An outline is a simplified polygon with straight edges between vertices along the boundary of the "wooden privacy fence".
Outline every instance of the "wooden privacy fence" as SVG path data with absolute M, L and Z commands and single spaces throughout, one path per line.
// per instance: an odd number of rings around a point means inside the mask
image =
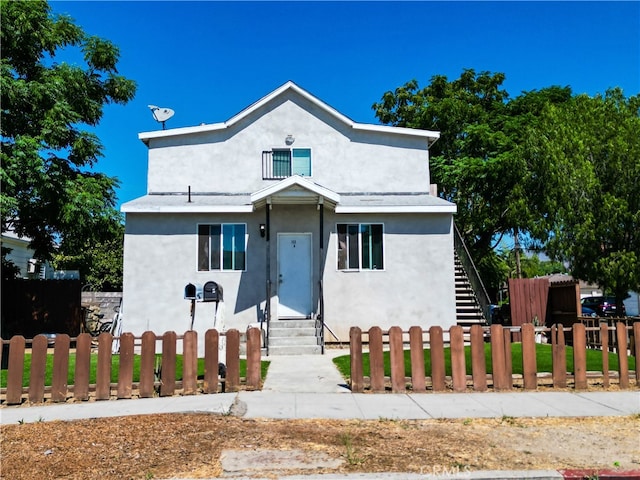
M 136 338 L 131 332 L 114 338 L 110 333 L 101 333 L 97 340 L 97 353 L 93 352 L 92 337 L 86 332 L 73 339 L 65 334 L 56 335 L 53 347 L 53 365 L 51 385 L 45 388 L 45 377 L 49 339 L 43 335 L 39 335 L 28 341 L 22 336 L 13 336 L 10 341 L 0 341 L 0 352 L 9 347 L 7 378 L 6 388 L 0 390 L 0 400 L 7 405 L 20 404 L 25 398 L 32 403 L 43 402 L 48 393 L 52 402 L 65 402 L 70 396 L 76 400 L 87 401 L 92 393 L 96 400 L 123 399 L 133 398 L 135 389 L 139 398 L 147 398 L 156 396 L 191 395 L 201 392 L 208 394 L 217 393 L 222 386 L 219 377 L 219 362 L 225 363 L 224 391 L 237 391 L 241 385 L 240 370 L 240 332 L 233 328 L 222 334 L 213 328 L 204 334 L 204 377 L 198 378 L 198 337 L 196 331 L 188 331 L 181 337 L 171 330 L 161 336 L 149 331 Z M 245 384 L 247 389 L 259 389 L 261 385 L 261 331 L 250 327 L 247 331 L 246 352 L 246 371 Z M 112 383 L 112 347 L 114 339 L 119 339 L 117 383 Z M 177 345 L 182 340 L 182 379 L 178 380 L 176 375 Z M 28 373 L 28 385 L 23 387 L 25 371 L 25 353 L 28 344 L 31 348 L 31 360 Z M 139 381 L 134 382 L 134 354 L 139 351 Z M 75 354 L 72 385 L 68 384 L 70 360 L 70 354 Z M 219 358 L 219 347 L 223 336 L 226 340 L 226 359 Z M 95 368 L 95 383 L 90 383 L 92 357 L 97 362 Z M 75 349 L 71 348 L 71 341 L 75 342 Z
M 426 331 L 419 327 L 411 327 L 407 333 L 399 327 L 392 327 L 385 333 L 378 327 L 372 327 L 364 335 L 368 336 L 369 364 L 369 376 L 365 377 L 363 357 L 363 332 L 358 326 L 350 329 L 350 352 L 351 388 L 353 392 L 363 392 L 365 388 L 365 378 L 368 382 L 367 388 L 373 392 L 385 392 L 390 384 L 391 392 L 402 393 L 410 389 L 414 392 L 424 392 L 429 389 L 436 392 L 451 389 L 455 392 L 465 392 L 470 388 L 476 391 L 486 391 L 491 385 L 495 391 L 510 390 L 517 384 L 526 390 L 536 390 L 538 386 L 551 384 L 554 388 L 565 388 L 572 382 L 574 389 L 586 389 L 588 378 L 602 383 L 603 388 L 609 387 L 612 378 L 617 378 L 619 387 L 625 389 L 630 387 L 629 348 L 637 354 L 640 349 L 640 322 L 635 322 L 631 328 L 620 322 L 613 327 L 603 324 L 599 327 L 603 338 L 608 337 L 611 331 L 615 334 L 618 363 L 617 375 L 609 371 L 609 352 L 607 348 L 602 349 L 602 372 L 587 372 L 587 360 L 586 327 L 579 322 L 570 328 L 564 328 L 560 325 L 547 328 L 526 324 L 519 327 L 505 327 L 495 324 L 486 329 L 477 324 L 468 329 L 458 326 L 451 327 L 448 332 L 448 342 L 441 327 L 435 326 Z M 542 332 L 549 334 L 551 339 L 552 372 L 538 372 L 535 335 Z M 515 333 L 522 336 L 522 374 L 514 375 L 512 365 L 512 339 Z M 565 334 L 568 330 L 573 334 L 573 373 L 568 373 L 567 368 Z M 385 376 L 384 363 L 385 350 L 383 337 L 387 337 L 390 372 L 389 377 Z M 407 342 L 409 347 L 410 376 L 406 376 L 404 348 Z M 465 355 L 465 345 L 470 347 L 471 375 L 467 374 L 467 359 Z M 425 371 L 425 347 L 429 349 L 430 376 Z M 640 385 L 640 370 L 636 363 L 635 386 Z M 490 340 L 490 359 L 485 358 L 485 343 Z M 445 343 L 450 347 L 450 354 L 445 357 Z M 446 374 L 447 360 L 450 360 L 450 375 Z

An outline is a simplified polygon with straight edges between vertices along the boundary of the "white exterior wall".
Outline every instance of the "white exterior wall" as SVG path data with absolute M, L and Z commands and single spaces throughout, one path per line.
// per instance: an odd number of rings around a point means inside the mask
M 270 110 L 250 123 L 243 121 L 226 130 L 195 134 L 187 139 L 180 137 L 154 139 L 150 141 L 148 183 L 148 193 L 173 192 L 186 192 L 190 185 L 193 192 L 211 192 L 252 193 L 274 183 L 262 180 L 262 152 L 276 148 L 286 148 L 285 139 L 289 133 L 296 138 L 291 148 L 311 148 L 312 162 L 312 181 L 326 186 L 337 192 L 406 192 L 429 191 L 428 153 L 425 138 L 391 135 L 386 133 L 354 131 L 321 110 L 316 112 L 317 118 L 302 107 L 314 110 L 313 105 L 303 99 L 287 100 Z
M 325 212 L 323 258 L 319 248 L 319 216 L 315 207 L 274 206 L 272 213 L 270 252 L 272 291 L 272 314 L 277 317 L 277 233 L 312 233 L 314 307 L 317 303 L 318 272 L 323 268 L 325 321 L 341 341 L 348 341 L 349 327 L 357 325 L 365 330 L 375 325 L 385 329 L 397 325 L 405 329 L 417 324 L 425 329 L 432 325 L 448 326 L 455 324 L 455 306 L 453 245 L 451 239 L 451 215 L 338 215 Z M 215 281 L 223 287 L 225 324 L 227 328 L 237 328 L 242 331 L 261 318 L 266 290 L 266 239 L 259 236 L 259 224 L 265 221 L 264 209 L 253 214 L 235 215 L 170 215 L 128 214 L 125 242 L 124 311 L 124 330 L 139 334 L 149 329 L 159 334 L 172 330 L 182 334 L 190 326 L 189 301 L 183 299 L 185 284 Z M 197 223 L 246 223 L 248 236 L 247 251 L 247 268 L 245 272 L 227 271 L 197 272 Z M 337 270 L 337 241 L 336 228 L 338 223 L 384 223 L 384 270 L 376 271 L 345 272 Z M 214 303 L 197 303 L 194 329 L 201 335 L 213 326 Z
M 333 233 L 337 223 L 384 223 L 384 270 L 342 271 L 337 270 L 337 236 L 332 234 L 327 248 L 328 258 L 324 275 L 325 321 L 342 342 L 349 341 L 349 327 L 358 325 L 364 331 L 373 326 L 380 326 L 383 330 L 397 325 L 406 330 L 415 325 L 427 328 L 433 325 L 439 325 L 445 328 L 456 323 L 454 263 L 453 243 L 451 238 L 452 216 L 447 214 L 414 216 L 415 215 L 332 215 L 329 219 Z M 328 341 L 334 340 L 329 336 Z

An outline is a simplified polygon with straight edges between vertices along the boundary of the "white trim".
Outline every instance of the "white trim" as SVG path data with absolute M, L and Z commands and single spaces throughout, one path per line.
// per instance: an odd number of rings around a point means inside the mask
M 299 175 L 293 175 L 275 184 L 257 191 L 251 195 L 251 203 L 254 204 L 279 193 L 295 185 L 299 186 L 308 190 L 337 204 L 340 202 L 340 195 L 326 188 L 322 187 Z
M 218 272 L 221 273 L 242 273 L 248 271 L 248 226 L 246 222 L 196 222 L 196 254 L 195 258 L 196 262 L 196 273 Z M 243 225 L 245 230 L 244 237 L 244 252 L 245 256 L 244 261 L 244 269 L 223 269 L 224 255 L 224 239 L 223 229 L 224 225 Z M 209 234 L 209 243 L 208 247 L 209 251 L 209 268 L 206 270 L 200 270 L 198 265 L 199 257 L 199 226 L 204 225 L 210 226 L 215 225 L 220 225 L 220 269 L 210 269 L 211 260 L 210 258 L 211 252 L 211 234 Z
M 253 205 L 230 205 L 223 206 L 209 205 L 177 206 L 130 206 L 125 204 L 121 206 L 121 212 L 126 213 L 252 213 L 254 209 Z
M 334 264 L 336 272 L 348 273 L 353 272 L 385 272 L 387 263 L 386 258 L 386 230 L 384 222 L 335 222 L 336 247 L 335 264 Z M 374 269 L 368 268 L 362 268 L 362 237 L 361 226 L 364 225 L 382 225 L 382 254 L 383 268 Z M 338 268 L 339 258 L 339 240 L 338 225 L 358 225 L 358 268 L 348 268 L 342 269 Z M 347 238 L 348 236 L 348 229 L 347 231 Z M 349 263 L 347 257 L 347 264 Z
M 347 214 L 364 213 L 368 214 L 381 213 L 456 213 L 458 208 L 454 205 L 438 206 L 345 206 L 337 205 L 335 211 L 336 214 Z
M 248 107 L 225 122 L 205 125 L 139 133 L 138 138 L 146 144 L 152 139 L 172 137 L 176 136 L 217 131 L 229 128 L 250 115 L 279 96 L 290 90 L 299 95 L 352 129 L 356 130 L 387 133 L 425 138 L 427 139 L 427 144 L 430 145 L 440 137 L 440 133 L 435 131 L 379 125 L 356 123 L 291 81 L 288 81 L 283 85 Z

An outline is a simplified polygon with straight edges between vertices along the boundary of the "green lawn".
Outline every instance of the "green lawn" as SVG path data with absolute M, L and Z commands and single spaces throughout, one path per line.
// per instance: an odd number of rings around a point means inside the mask
M 552 372 L 552 346 L 548 344 L 536 344 L 537 372 Z M 602 352 L 598 350 L 587 350 L 587 371 L 602 371 Z M 511 344 L 512 352 L 513 374 L 522 374 L 522 346 L 519 342 Z M 346 355 L 334 358 L 334 363 L 345 378 L 350 378 L 350 356 Z M 485 343 L 485 361 L 487 373 L 492 373 L 491 350 L 491 343 Z M 567 371 L 573 373 L 573 347 L 566 347 Z M 426 377 L 431 375 L 430 350 L 425 349 L 424 361 Z M 406 377 L 411 377 L 410 350 L 404 350 L 405 362 L 405 373 Z M 618 371 L 618 359 L 617 354 L 609 353 L 609 370 Z M 470 346 L 465 346 L 466 372 L 471 376 L 471 353 Z M 446 375 L 451 375 L 451 367 L 450 348 L 446 347 L 445 354 Z M 385 376 L 390 376 L 390 352 L 384 351 L 384 362 Z M 363 353 L 363 370 L 367 376 L 370 370 L 368 353 Z M 629 370 L 635 370 L 635 357 L 629 357 Z
M 49 387 L 52 383 L 53 361 L 53 354 L 47 355 L 45 377 L 45 385 Z M 27 353 L 24 360 L 23 387 L 29 386 L 29 380 L 31 364 L 31 354 Z M 98 355 L 92 353 L 90 361 L 90 384 L 96 384 L 97 361 Z M 119 355 L 112 355 L 111 382 L 116 384 L 118 380 L 119 359 Z M 72 352 L 69 356 L 68 385 L 74 385 L 74 377 L 76 357 Z M 138 355 L 134 355 L 133 382 L 139 382 L 140 376 L 140 365 L 141 357 Z M 176 355 L 176 380 L 182 380 L 183 360 L 183 355 Z M 7 370 L 0 370 L 0 387 L 6 388 L 7 384 Z M 261 377 L 265 379 L 269 364 L 268 361 L 261 361 Z M 198 359 L 198 377 L 204 376 L 204 359 Z M 240 377 L 246 377 L 246 360 L 240 359 Z M 157 359 L 157 365 L 160 366 L 161 355 L 156 355 Z

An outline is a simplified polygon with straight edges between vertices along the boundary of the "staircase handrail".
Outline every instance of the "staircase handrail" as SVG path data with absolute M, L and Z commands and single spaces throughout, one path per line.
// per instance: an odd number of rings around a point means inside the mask
M 454 247 L 459 258 L 466 273 L 472 288 L 473 293 L 481 308 L 485 321 L 489 322 L 491 318 L 490 311 L 491 300 L 489 296 L 463 239 L 454 221 L 453 225 L 455 234 L 454 237 Z
M 323 282 L 321 278 L 319 281 L 319 309 L 318 316 L 320 320 L 320 333 L 321 353 L 324 354 L 325 345 L 324 334 L 324 326 L 325 328 L 324 319 L 324 303 L 323 286 Z
M 269 356 L 269 338 L 270 330 L 271 310 L 270 306 L 271 298 L 271 281 L 267 279 L 266 284 L 266 298 L 264 314 L 264 321 L 266 321 L 266 328 L 265 341 L 266 355 Z

